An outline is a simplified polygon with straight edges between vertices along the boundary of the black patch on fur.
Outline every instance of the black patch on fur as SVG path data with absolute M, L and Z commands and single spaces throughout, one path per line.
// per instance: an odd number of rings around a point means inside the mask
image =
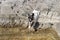
M 30 22 L 33 20 L 34 20 L 34 13 L 31 14 L 33 15 L 29 15 L 28 13 L 28 18 Z

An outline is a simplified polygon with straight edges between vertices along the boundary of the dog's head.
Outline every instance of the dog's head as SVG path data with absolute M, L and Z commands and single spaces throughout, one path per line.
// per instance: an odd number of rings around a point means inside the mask
M 34 13 L 30 14 L 28 14 L 28 20 L 31 22 L 34 18 Z

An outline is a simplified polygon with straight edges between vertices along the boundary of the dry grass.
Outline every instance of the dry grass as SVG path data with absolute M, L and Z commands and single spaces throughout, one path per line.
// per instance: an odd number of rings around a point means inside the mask
M 45 30 L 44 29 L 36 31 L 37 32 L 32 32 L 25 28 L 18 27 L 16 28 L 0 28 L 0 40 L 60 40 L 57 34 L 53 29 L 49 28 Z

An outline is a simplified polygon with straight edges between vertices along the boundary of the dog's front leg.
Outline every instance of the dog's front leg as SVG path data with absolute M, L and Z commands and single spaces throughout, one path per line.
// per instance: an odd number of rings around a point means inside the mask
M 29 28 L 28 26 L 29 30 L 31 27 L 31 23 L 29 21 Z

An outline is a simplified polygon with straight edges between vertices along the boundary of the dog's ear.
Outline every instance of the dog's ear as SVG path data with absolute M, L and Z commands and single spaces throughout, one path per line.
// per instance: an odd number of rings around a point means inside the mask
M 32 13 L 32 16 L 34 16 L 34 13 Z

